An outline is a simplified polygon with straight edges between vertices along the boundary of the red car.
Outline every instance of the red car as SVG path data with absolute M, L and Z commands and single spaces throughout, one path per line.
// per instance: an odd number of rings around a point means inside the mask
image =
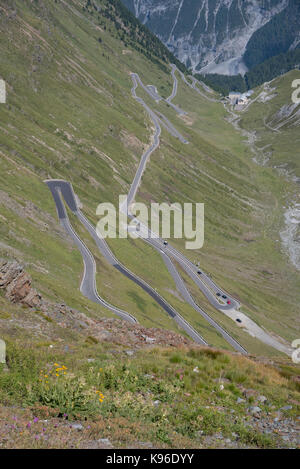
M 231 305 L 231 301 L 229 299 L 227 302 L 228 305 Z

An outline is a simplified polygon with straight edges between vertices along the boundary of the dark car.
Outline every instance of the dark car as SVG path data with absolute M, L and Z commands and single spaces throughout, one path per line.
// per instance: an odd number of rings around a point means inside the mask
M 238 323 L 242 323 L 241 319 L 237 318 L 236 320 Z
M 217 292 L 216 294 L 219 298 L 221 295 L 221 293 Z
M 226 295 L 222 295 L 222 296 L 223 299 L 227 299 L 227 296 Z
M 196 272 L 201 275 L 203 273 L 201 272 L 203 271 L 199 270 Z
M 168 243 L 165 239 L 164 242 L 163 242 L 166 247 L 168 244 Z

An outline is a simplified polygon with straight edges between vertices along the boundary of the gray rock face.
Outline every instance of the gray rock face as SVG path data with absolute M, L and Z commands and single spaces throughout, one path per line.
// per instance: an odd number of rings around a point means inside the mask
M 205 67 L 203 72 L 210 73 L 222 73 L 230 75 L 246 71 L 242 58 L 247 44 L 254 32 L 262 27 L 275 15 L 281 12 L 288 4 L 288 0 L 235 0 L 122 0 L 125 5 L 147 26 L 157 35 L 178 58 L 194 71 L 198 71 Z
M 238 403 L 236 404 L 240 404 L 245 402 L 245 399 L 243 399 L 239 397 L 238 397 L 236 402 Z
M 263 395 L 259 395 L 261 396 L 258 396 L 257 401 L 263 404 L 265 404 L 267 402 L 267 398 Z
M 73 424 L 72 427 L 74 429 L 79 430 L 77 431 L 82 431 L 84 427 L 80 424 Z
M 279 409 L 282 410 L 284 410 L 285 411 L 293 409 L 292 408 L 292 406 L 290 405 L 285 406 Z
M 110 447 L 111 449 L 112 445 L 112 444 L 108 438 L 102 438 L 97 441 L 102 445 L 107 446 L 105 447 Z
M 252 414 L 257 414 L 261 412 L 261 408 L 257 406 L 253 406 L 249 408 L 249 412 Z
M 5 261 L 0 259 L 0 289 L 5 290 L 5 297 L 12 302 L 17 303 L 21 303 L 30 307 L 39 307 L 41 304 L 41 297 L 36 290 L 32 288 L 31 283 L 31 278 L 28 273 L 23 270 L 23 267 L 16 262 L 11 262 Z

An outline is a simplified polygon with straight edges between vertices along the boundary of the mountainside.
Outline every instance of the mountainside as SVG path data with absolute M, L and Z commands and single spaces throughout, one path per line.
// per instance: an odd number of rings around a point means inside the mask
M 249 69 L 269 59 L 282 53 L 290 52 L 300 47 L 300 4 L 298 0 L 289 0 L 287 7 L 283 9 L 280 13 L 274 16 L 265 26 L 254 33 L 247 44 L 245 53 L 243 57 L 246 65 Z
M 7 105 L 1 105 L 1 182 L 0 203 L 1 256 L 23 263 L 43 296 L 56 303 L 62 301 L 93 316 L 114 314 L 102 304 L 91 303 L 79 290 L 83 270 L 81 255 L 58 221 L 55 205 L 44 179 L 61 179 L 71 182 L 84 214 L 93 225 L 97 224 L 96 207 L 103 201 L 117 204 L 119 195 L 127 193 L 133 181 L 142 153 L 152 139 L 153 125 L 140 103 L 133 99 L 130 72 L 137 72 L 144 83 L 154 85 L 160 96 L 168 99 L 174 85 L 164 46 L 155 47 L 158 40 L 140 26 L 134 17 L 111 2 L 62 2 L 49 4 L 41 0 L 33 3 L 10 1 L 1 11 L 2 76 L 8 85 Z M 284 224 L 284 206 L 287 189 L 286 182 L 270 169 L 257 167 L 243 137 L 224 119 L 229 116 L 214 93 L 204 88 L 198 92 L 176 73 L 179 85 L 175 103 L 188 114 L 178 113 L 178 107 L 166 100 L 157 102 L 139 85 L 137 93 L 153 111 L 164 114 L 175 130 L 171 134 L 163 127 L 160 145 L 149 161 L 137 194 L 137 200 L 143 202 L 204 202 L 206 207 L 205 244 L 201 250 L 185 251 L 183 239 L 174 240 L 175 247 L 186 254 L 193 263 L 197 262 L 227 291 L 239 300 L 248 315 L 289 347 L 297 329 L 298 283 L 299 275 L 277 243 L 278 233 Z M 151 295 L 159 294 L 197 330 L 208 344 L 233 349 L 223 336 L 183 299 L 182 295 L 159 253 L 139 239 L 112 239 L 107 242 L 117 259 L 154 289 Z M 132 315 L 144 325 L 182 331 L 177 324 L 146 291 L 116 270 L 98 251 L 93 241 L 74 214 L 68 210 L 70 222 L 95 258 L 97 272 L 96 281 L 101 297 L 108 303 Z M 246 325 L 238 326 L 235 319 L 215 309 L 200 290 L 194 288 L 189 276 L 179 270 L 186 284 L 205 311 L 248 350 L 268 355 L 278 352 L 248 333 Z M 178 132 L 186 138 L 176 138 Z M 261 194 L 261 183 L 266 191 Z
M 299 367 L 292 360 L 292 342 L 299 337 L 300 271 L 292 253 L 297 239 L 294 217 L 286 224 L 287 210 L 299 194 L 299 106 L 291 103 L 291 81 L 299 77 L 296 70 L 255 91 L 247 108 L 237 114 L 221 96 L 190 75 L 165 46 L 116 0 L 9 0 L 0 4 L 1 79 L 6 82 L 7 98 L 0 108 L 0 447 L 119 448 L 296 447 L 299 443 L 296 426 L 299 407 Z M 148 210 L 151 203 L 203 203 L 205 208 L 204 244 L 201 249 L 186 249 L 186 237 L 168 239 L 120 238 L 100 240 L 94 228 L 101 219 L 96 207 L 106 201 L 118 208 L 120 194 L 144 203 Z M 2 339 L 8 347 L 5 356 Z
M 254 66 L 243 76 L 240 74 L 236 75 L 208 74 L 195 74 L 195 77 L 198 78 L 216 91 L 226 96 L 232 91 L 237 91 L 243 93 L 246 91 L 251 90 L 282 75 L 294 69 L 299 70 L 300 68 L 300 47 L 297 47 L 296 49 L 273 56 L 265 61 Z
M 292 263 L 300 270 L 300 199 L 299 195 L 300 173 L 300 162 L 299 158 L 300 138 L 299 130 L 300 124 L 300 105 L 291 101 L 291 83 L 300 79 L 300 71 L 292 71 L 287 74 L 259 87 L 256 91 L 256 98 L 246 111 L 240 114 L 240 125 L 242 129 L 249 131 L 255 136 L 258 151 L 264 164 L 269 164 L 276 168 L 278 172 L 285 174 L 288 179 L 293 180 L 296 184 L 296 190 L 290 196 L 285 208 L 285 225 L 281 230 L 280 235 L 284 248 L 289 255 Z
M 272 56 L 295 48 L 299 44 L 300 36 L 300 15 L 298 14 L 299 4 L 296 0 L 248 0 L 244 1 L 236 0 L 176 0 L 172 1 L 164 0 L 123 0 L 124 4 L 167 45 L 172 52 L 184 63 L 195 72 L 227 74 L 232 75 L 243 73 L 253 66 L 266 60 Z

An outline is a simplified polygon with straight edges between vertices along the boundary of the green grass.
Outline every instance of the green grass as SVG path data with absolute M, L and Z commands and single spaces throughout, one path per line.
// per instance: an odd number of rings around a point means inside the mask
M 9 19 L 4 13 L 0 23 L 0 43 L 2 52 L 1 73 L 8 86 L 8 104 L 0 106 L 1 136 L 0 191 L 0 255 L 24 262 L 33 279 L 34 285 L 43 295 L 58 303 L 63 301 L 70 306 L 92 315 L 111 315 L 107 310 L 86 300 L 78 290 L 83 269 L 81 256 L 60 228 L 51 194 L 43 182 L 44 178 L 62 178 L 71 182 L 83 206 L 83 211 L 95 225 L 97 204 L 104 201 L 117 203 L 119 194 L 126 194 L 132 181 L 143 149 L 150 142 L 151 124 L 142 107 L 132 99 L 130 71 L 138 72 L 146 84 L 155 84 L 162 96 L 168 96 L 172 88 L 171 75 L 134 50 L 125 47 L 117 37 L 113 24 L 106 20 L 106 30 L 95 24 L 96 18 L 82 12 L 83 1 L 68 2 L 84 16 L 77 16 L 63 4 L 51 2 L 43 9 L 36 3 L 16 1 L 17 16 Z M 241 300 L 247 314 L 263 326 L 290 341 L 297 336 L 297 313 L 299 301 L 299 273 L 291 267 L 276 241 L 282 224 L 282 205 L 292 186 L 270 168 L 262 168 L 254 164 L 244 140 L 225 119 L 226 114 L 222 104 L 208 102 L 180 82 L 176 104 L 187 110 L 192 125 L 188 125 L 163 102 L 157 106 L 151 100 L 151 106 L 162 111 L 191 143 L 184 146 L 163 130 L 160 148 L 151 156 L 137 197 L 139 201 L 205 202 L 205 246 L 200 252 L 184 252 L 193 260 L 198 260 L 220 285 Z M 225 341 L 179 298 L 173 282 L 158 255 L 139 241 L 110 241 L 110 246 L 123 263 L 156 288 L 212 345 L 227 348 Z M 87 234 L 72 220 L 76 228 L 96 257 L 98 291 L 105 299 L 135 315 L 144 324 L 178 330 L 176 324 L 141 290 L 105 263 Z M 257 344 L 225 319 L 220 319 L 241 342 L 247 344 L 250 352 L 257 352 Z M 183 251 L 183 242 L 174 240 L 174 245 Z M 139 89 L 137 93 L 150 103 L 148 97 Z M 206 300 L 200 297 L 200 305 L 207 305 Z
M 156 347 L 146 351 L 140 350 L 132 359 L 124 358 L 121 348 L 117 357 L 107 351 L 104 345 L 74 343 L 72 354 L 65 354 L 57 349 L 52 351 L 47 347 L 8 341 L 8 360 L 9 372 L 0 372 L 0 400 L 3 405 L 9 405 L 31 407 L 37 416 L 44 415 L 47 408 L 53 409 L 52 414 L 62 417 L 67 413 L 69 420 L 88 418 L 94 431 L 101 430 L 102 437 L 116 438 L 112 431 L 118 421 L 123 429 L 123 445 L 126 444 L 126 436 L 134 424 L 141 439 L 174 448 L 179 443 L 193 448 L 201 443 L 200 430 L 203 438 L 220 432 L 227 437 L 231 437 L 234 431 L 242 444 L 264 448 L 276 447 L 278 443 L 274 437 L 268 436 L 247 426 L 246 409 L 255 399 L 241 405 L 236 403 L 238 397 L 243 397 L 242 389 L 253 389 L 267 397 L 269 403 L 262 406 L 262 415 L 274 412 L 288 402 L 298 398 L 297 383 L 290 378 L 281 376 L 281 364 L 278 369 L 257 363 L 249 359 L 228 354 L 215 350 L 196 348 L 182 348 L 175 351 Z M 293 406 L 291 416 L 295 415 L 297 405 Z M 99 402 L 99 391 L 103 396 L 103 402 Z M 94 357 L 93 363 L 88 363 L 87 358 Z M 101 427 L 105 419 L 106 429 Z M 159 401 L 159 406 L 154 405 L 154 401 Z M 224 381 L 224 389 L 219 388 Z M 197 367 L 198 372 L 193 371 Z
M 231 346 L 196 312 L 177 294 L 175 282 L 166 269 L 158 253 L 153 253 L 151 248 L 140 240 L 108 240 L 110 245 L 120 262 L 141 278 L 146 280 L 159 293 L 183 316 L 188 319 L 201 334 L 209 344 L 231 350 Z M 156 327 L 169 329 L 187 336 L 167 314 L 154 300 L 150 301 L 148 296 L 143 290 L 121 274 L 104 260 L 93 242 L 74 216 L 69 214 L 72 224 L 81 238 L 89 248 L 95 258 L 97 266 L 97 285 L 98 293 L 109 303 L 124 309 L 134 315 L 140 323 L 148 327 Z M 117 290 L 112 286 L 115 282 Z
M 241 301 L 250 317 L 268 329 L 284 337 L 289 341 L 297 334 L 299 291 L 299 274 L 282 251 L 278 240 L 283 221 L 283 206 L 289 185 L 286 180 L 270 168 L 262 168 L 253 163 L 251 152 L 243 142 L 244 138 L 232 130 L 232 126 L 224 120 L 224 110 L 220 105 L 206 102 L 200 96 L 195 106 L 195 96 L 188 88 L 180 82 L 178 100 L 174 101 L 187 111 L 194 120 L 192 127 L 180 125 L 181 118 L 176 120 L 176 125 L 191 142 L 186 151 L 176 140 L 164 133 L 162 147 L 151 159 L 151 164 L 144 176 L 139 199 L 160 201 L 162 197 L 160 193 L 163 187 L 165 198 L 169 201 L 198 201 L 205 202 L 205 243 L 200 252 L 186 252 L 190 259 L 199 261 L 203 269 L 211 273 L 216 282 Z M 179 248 L 183 248 L 181 241 L 173 240 Z M 184 153 L 188 151 L 188 159 Z M 178 156 L 174 163 L 174 155 Z M 287 298 L 286 291 L 290 292 Z
M 267 93 L 274 96 L 271 100 L 263 103 L 257 101 L 250 106 L 246 113 L 242 113 L 240 125 L 243 128 L 257 131 L 257 147 L 261 149 L 268 145 L 265 151 L 271 154 L 268 164 L 272 166 L 284 169 L 291 175 L 300 176 L 299 153 L 299 146 L 300 142 L 299 137 L 298 126 L 286 125 L 281 128 L 279 132 L 272 131 L 267 125 L 275 116 L 278 111 L 285 105 L 292 105 L 292 93 L 296 90 L 292 86 L 293 81 L 300 78 L 300 71 L 294 70 L 281 77 L 274 79 L 270 84 L 271 91 Z M 263 91 L 263 86 L 258 88 L 258 91 Z

